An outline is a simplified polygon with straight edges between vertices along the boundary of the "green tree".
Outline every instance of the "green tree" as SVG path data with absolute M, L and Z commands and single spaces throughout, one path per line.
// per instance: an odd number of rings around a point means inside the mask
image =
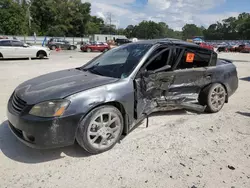
M 124 32 L 127 37 L 130 38 L 134 37 L 134 34 L 133 36 L 134 32 L 134 28 L 136 28 L 132 25 L 128 25 L 125 30 Z
M 203 34 L 202 29 L 194 24 L 186 24 L 182 29 L 183 38 L 184 40 L 189 39 L 195 36 L 202 36 Z
M 62 36 L 64 35 L 69 36 L 82 36 L 87 32 L 86 28 L 89 21 L 91 17 L 90 14 L 91 3 L 82 3 L 81 0 L 31 0 L 32 5 L 31 8 L 33 22 L 32 25 L 33 30 L 41 35 Z
M 104 20 L 101 18 L 99 18 L 95 16 L 91 16 L 90 20 L 87 22 L 86 27 L 86 34 L 99 34 L 101 33 L 101 29 L 104 25 Z
M 0 0 L 0 33 L 7 35 L 12 35 L 27 34 L 27 19 L 25 9 L 19 2 L 11 0 Z

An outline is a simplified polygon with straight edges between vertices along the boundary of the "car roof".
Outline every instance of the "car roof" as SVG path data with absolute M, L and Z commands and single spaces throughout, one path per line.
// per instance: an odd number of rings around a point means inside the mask
M 0 39 L 0 41 L 11 41 L 13 39 Z
M 208 50 L 204 48 L 199 46 L 199 45 L 189 42 L 184 41 L 180 39 L 170 38 L 161 38 L 163 39 L 158 39 L 144 40 L 138 41 L 133 43 L 142 44 L 150 44 L 154 45 L 158 44 L 175 45 L 185 46 L 189 47 L 193 47 Z

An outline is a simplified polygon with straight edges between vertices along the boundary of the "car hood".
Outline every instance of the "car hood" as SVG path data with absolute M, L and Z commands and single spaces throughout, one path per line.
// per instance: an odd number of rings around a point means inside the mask
M 113 78 L 101 76 L 87 72 L 76 69 L 71 69 L 67 70 L 64 70 L 51 73 L 40 76 L 27 81 L 18 86 L 15 91 L 18 97 L 27 102 L 27 104 L 37 104 L 37 103 L 53 99 L 61 99 L 73 94 L 93 88 L 107 84 L 112 83 L 118 80 L 117 78 Z

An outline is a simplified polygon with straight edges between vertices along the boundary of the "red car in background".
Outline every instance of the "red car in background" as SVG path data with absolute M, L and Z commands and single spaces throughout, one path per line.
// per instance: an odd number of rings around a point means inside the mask
M 237 47 L 235 51 L 237 52 L 246 53 L 250 53 L 250 45 L 248 44 L 241 44 L 243 45 L 239 45 L 239 47 Z
M 213 46 L 206 43 L 200 43 L 199 46 L 201 46 L 202 48 L 211 49 L 209 50 L 214 50 L 214 47 Z
M 106 43 L 85 43 L 87 44 L 83 44 L 81 47 L 81 51 L 86 52 L 95 52 L 93 51 L 105 52 L 109 50 L 110 50 L 110 46 Z

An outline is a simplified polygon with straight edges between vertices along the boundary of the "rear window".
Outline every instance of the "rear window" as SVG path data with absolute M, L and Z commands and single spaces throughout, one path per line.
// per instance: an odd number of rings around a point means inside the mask
M 177 67 L 177 69 L 185 69 L 192 68 L 207 67 L 209 64 L 211 56 L 211 54 L 210 52 L 198 49 L 195 49 L 195 51 L 193 50 L 186 50 L 181 60 L 181 61 Z
M 19 41 L 12 41 L 12 45 L 18 47 L 22 47 L 24 45 L 23 42 Z

